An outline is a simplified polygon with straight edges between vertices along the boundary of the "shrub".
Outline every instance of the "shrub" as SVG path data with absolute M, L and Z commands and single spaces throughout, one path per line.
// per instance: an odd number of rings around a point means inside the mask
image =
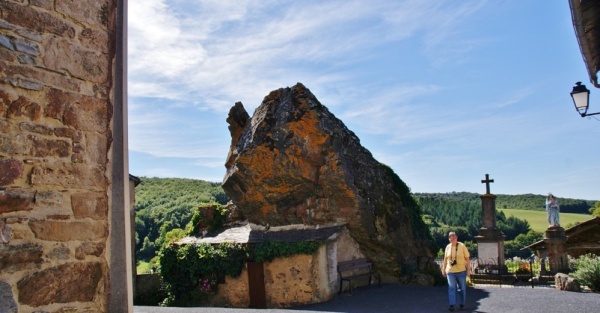
M 575 261 L 575 272 L 570 275 L 577 279 L 580 284 L 587 286 L 594 292 L 600 292 L 600 257 L 591 254 L 587 254 L 579 257 Z

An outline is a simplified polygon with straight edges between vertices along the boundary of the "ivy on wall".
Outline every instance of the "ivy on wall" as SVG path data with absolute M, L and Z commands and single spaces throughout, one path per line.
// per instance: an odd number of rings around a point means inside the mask
M 224 276 L 237 277 L 241 274 L 246 261 L 263 262 L 271 261 L 278 258 L 299 254 L 313 254 L 322 243 L 316 242 L 266 242 L 250 246 L 232 243 L 222 243 L 217 245 L 201 244 L 178 245 L 172 244 L 164 247 L 159 254 L 160 262 L 159 273 L 162 279 L 167 296 L 162 303 L 163 306 L 196 306 L 202 304 L 208 293 L 216 291 L 219 278 Z

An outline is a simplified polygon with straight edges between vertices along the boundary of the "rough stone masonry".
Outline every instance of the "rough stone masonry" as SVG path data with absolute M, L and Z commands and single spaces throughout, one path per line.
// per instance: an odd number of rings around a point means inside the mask
M 272 226 L 302 223 L 310 225 L 347 224 L 353 238 L 359 243 L 362 253 L 374 261 L 377 270 L 383 273 L 387 280 L 406 280 L 414 271 L 422 271 L 433 266 L 432 241 L 428 228 L 421 219 L 421 213 L 406 184 L 387 166 L 375 160 L 369 151 L 361 145 L 358 137 L 351 131 L 323 105 L 316 98 L 306 87 L 299 83 L 294 86 L 273 91 L 264 99 L 251 118 L 240 102 L 231 109 L 227 120 L 232 138 L 230 150 L 226 163 L 227 172 L 223 182 L 223 188 L 232 201 L 252 223 Z
M 110 254 L 116 252 L 109 242 L 111 200 L 113 196 L 110 192 L 112 162 L 109 152 L 115 149 L 113 128 L 114 98 L 116 15 L 117 0 L 2 0 L 0 6 L 0 312 L 109 312 L 110 295 L 119 293 L 110 289 Z

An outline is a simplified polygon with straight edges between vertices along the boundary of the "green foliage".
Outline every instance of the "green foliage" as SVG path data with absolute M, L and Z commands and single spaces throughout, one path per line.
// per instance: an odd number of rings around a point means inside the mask
M 453 196 L 447 198 L 441 197 L 438 193 L 431 196 L 425 196 L 425 194 L 420 194 L 417 198 L 425 214 L 429 215 L 434 217 L 434 221 L 430 221 L 431 224 L 436 223 L 443 224 L 448 226 L 437 227 L 434 231 L 432 227 L 432 234 L 439 247 L 447 245 L 447 233 L 450 231 L 456 231 L 461 241 L 473 240 L 481 226 L 481 199 L 473 200 L 472 197 L 467 197 L 468 193 L 459 193 L 462 197 Z M 511 216 L 507 218 L 502 212 L 497 212 L 497 226 L 503 233 L 507 240 L 511 240 L 519 234 L 527 232 L 530 228 L 527 221 Z
M 508 195 L 498 194 L 496 200 L 496 208 L 501 209 L 516 209 L 540 211 L 545 211 L 545 201 L 546 195 L 523 194 L 521 195 Z M 481 203 L 480 198 L 480 194 L 465 192 L 452 192 L 450 193 L 415 193 L 415 197 L 418 199 L 422 197 L 430 197 L 439 200 L 464 203 L 469 202 L 473 202 L 480 207 Z M 565 198 L 558 198 L 562 212 L 571 213 L 588 214 L 590 207 L 594 204 L 595 200 L 588 200 Z
M 481 225 L 481 199 L 479 193 L 453 192 L 451 193 L 416 193 L 415 197 L 424 213 L 423 219 L 429 227 L 436 245 L 435 252 L 443 248 L 448 244 L 447 233 L 454 230 L 462 242 L 474 241 Z M 547 227 L 545 208 L 545 196 L 528 194 L 524 195 L 497 195 L 496 204 L 497 209 L 496 224 L 505 237 L 505 249 L 507 257 L 519 256 L 524 257 L 531 255 L 531 251 L 520 249 L 541 239 L 541 234 L 537 233 L 529 234 L 532 227 L 530 223 L 530 216 L 535 214 L 535 229 L 544 231 Z M 584 200 L 570 199 L 560 199 L 561 207 L 561 220 L 565 225 L 570 221 L 577 222 L 590 216 L 581 214 L 564 213 L 563 209 L 579 207 L 577 210 L 587 209 L 592 202 Z M 511 216 L 506 217 L 507 212 L 511 212 Z M 526 210 L 516 210 L 520 207 Z
M 190 306 L 197 305 L 202 299 L 200 291 L 204 291 L 204 284 L 207 280 L 216 288 L 218 278 L 225 275 L 236 277 L 240 275 L 247 258 L 245 247 L 238 244 L 224 243 L 217 246 L 206 244 L 180 246 L 173 244 L 168 245 L 161 249 L 159 256 L 160 260 L 159 274 L 165 284 L 165 288 L 168 295 L 163 304 L 167 306 Z
M 596 202 L 594 206 L 589 209 L 590 212 L 592 216 L 600 216 L 600 201 L 598 202 Z
M 532 244 L 542 239 L 544 234 L 531 230 L 526 233 L 519 234 L 517 237 L 510 241 L 506 241 L 504 246 L 505 250 L 505 257 L 510 258 L 516 257 L 523 258 L 529 258 L 533 252 L 529 249 L 522 250 L 523 248 Z
M 250 259 L 256 262 L 267 262 L 279 257 L 284 257 L 299 254 L 313 254 L 321 244 L 317 242 L 262 242 L 253 247 L 250 252 Z
M 432 253 L 434 253 L 435 249 L 433 245 L 433 239 L 430 233 L 429 227 L 422 218 L 423 212 L 419 204 L 410 192 L 410 189 L 390 167 L 384 164 L 380 163 L 382 167 L 388 174 L 392 181 L 394 188 L 394 190 L 403 200 L 402 206 L 407 210 L 412 228 L 414 238 L 421 240 L 424 242 L 430 243 L 429 247 Z M 388 224 L 392 226 L 392 223 Z
M 434 217 L 436 223 L 443 224 L 452 227 L 444 228 L 445 235 L 444 247 L 447 243 L 447 235 L 448 231 L 456 231 L 459 236 L 459 240 L 469 240 L 476 235 L 481 225 L 481 203 L 479 198 L 476 199 L 468 197 L 453 197 L 455 196 L 444 197 L 440 194 L 414 194 L 424 214 L 430 215 Z M 456 226 L 461 226 L 467 231 L 462 234 L 458 234 L 458 230 L 452 229 Z M 460 193 L 466 196 L 466 193 Z
M 594 292 L 600 292 L 600 257 L 591 254 L 587 254 L 580 257 L 575 260 L 575 266 L 576 270 L 570 275 L 578 280 L 580 284 L 587 286 Z
M 156 255 L 156 251 L 169 242 L 164 238 L 172 229 L 184 229 L 191 219 L 194 211 L 201 203 L 216 202 L 224 205 L 228 200 L 220 184 L 200 180 L 173 178 L 156 178 L 140 177 L 142 183 L 136 187 L 135 219 L 136 229 L 136 260 L 141 261 L 148 261 Z
M 209 203 L 207 204 L 202 204 L 198 210 L 194 211 L 193 215 L 190 221 L 186 227 L 187 231 L 186 230 L 187 235 L 192 235 L 199 234 L 201 229 L 202 225 L 206 225 L 208 227 L 207 231 L 212 232 L 216 231 L 222 228 L 226 220 L 227 212 L 225 208 L 221 204 L 217 203 Z M 214 206 L 214 210 L 212 216 L 205 218 L 203 212 L 207 211 Z
M 178 228 L 170 230 L 166 233 L 165 238 L 163 245 L 163 247 L 169 244 L 174 243 L 179 240 L 185 237 L 186 234 L 185 231 L 179 228 Z
M 545 211 L 545 203 L 546 195 L 522 194 L 524 195 L 497 195 L 496 203 L 498 208 L 515 209 Z M 587 214 L 590 207 L 594 201 L 568 198 L 557 198 L 560 205 L 560 212 L 570 213 Z
M 468 252 L 469 250 L 469 255 L 472 257 L 476 257 L 477 255 L 477 249 L 478 251 L 477 244 L 473 241 L 465 241 L 464 243 L 467 248 Z
M 523 234 L 527 233 L 530 229 L 529 223 L 525 220 L 520 219 L 513 216 L 509 216 L 508 218 L 504 218 L 504 213 L 500 212 L 499 214 L 502 214 L 503 218 L 499 219 L 497 222 L 497 227 L 501 229 L 502 232 L 505 236 L 505 240 L 512 240 L 518 236 L 519 234 Z

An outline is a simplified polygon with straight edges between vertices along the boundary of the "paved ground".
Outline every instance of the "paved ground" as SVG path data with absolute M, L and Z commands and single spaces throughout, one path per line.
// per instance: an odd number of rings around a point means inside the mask
M 432 287 L 412 286 L 393 284 L 382 284 L 382 287 L 370 286 L 356 289 L 352 295 L 348 294 L 339 295 L 334 300 L 322 303 L 285 309 L 240 309 L 218 308 L 168 308 L 135 306 L 134 313 L 224 313 L 259 312 L 288 313 L 343 312 L 347 313 L 362 312 L 374 312 L 378 313 L 397 312 L 447 312 L 447 287 Z M 570 312 L 585 313 L 600 312 L 600 294 L 587 292 L 580 293 L 561 291 L 552 288 L 510 287 L 486 287 L 478 286 L 467 290 L 467 303 L 463 312 L 489 312 L 518 313 L 556 312 L 565 313 Z

